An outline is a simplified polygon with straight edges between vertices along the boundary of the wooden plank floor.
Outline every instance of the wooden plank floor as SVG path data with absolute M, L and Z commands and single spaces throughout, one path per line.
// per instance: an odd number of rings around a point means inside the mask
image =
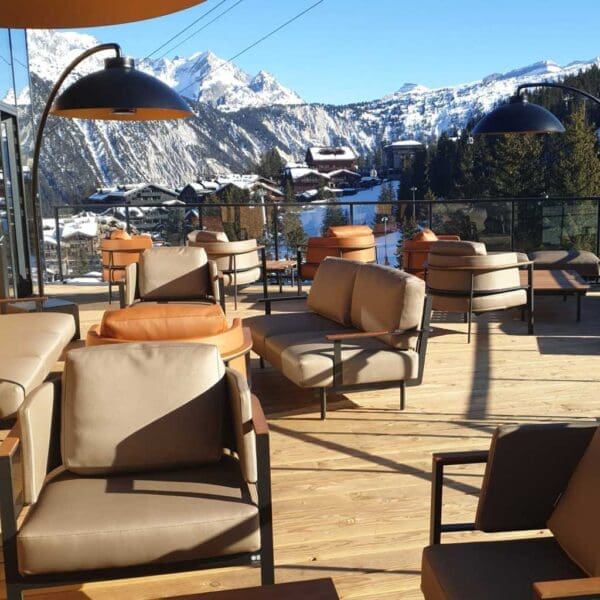
M 600 292 L 595 291 L 583 301 L 583 321 L 575 322 L 575 299 L 541 298 L 537 301 L 536 335 L 528 337 L 516 311 L 477 318 L 473 343 L 466 345 L 466 327 L 459 316 L 435 315 L 435 332 L 430 341 L 423 386 L 408 389 L 406 411 L 398 411 L 399 393 L 395 390 L 335 395 L 326 422 L 319 421 L 317 398 L 309 391 L 298 389 L 269 367 L 260 372 L 257 360 L 253 360 L 253 385 L 266 410 L 272 433 L 272 456 L 276 578 L 278 582 L 332 576 L 342 598 L 381 599 L 419 599 L 420 555 L 428 540 L 431 454 L 436 451 L 487 449 L 492 431 L 500 423 L 559 421 L 596 418 L 600 415 Z M 259 573 L 256 569 L 243 568 L 74 587 L 61 591 L 60 597 L 75 599 L 145 599 L 259 584 Z M 450 469 L 445 515 L 450 519 L 471 521 L 481 477 L 481 467 Z M 82 332 L 98 320 L 107 306 L 105 288 L 50 286 L 48 294 L 74 297 L 81 303 Z M 257 292 L 239 305 L 242 316 L 258 313 Z M 53 599 L 58 595 L 37 592 L 32 596 Z M 232 304 L 227 316 L 234 316 Z

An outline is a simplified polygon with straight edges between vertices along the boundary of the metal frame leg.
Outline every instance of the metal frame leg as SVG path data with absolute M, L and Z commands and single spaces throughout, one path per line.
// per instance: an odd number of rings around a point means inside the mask
M 579 293 L 576 294 L 577 298 L 577 322 L 581 321 L 581 303 L 583 294 Z
M 320 395 L 321 411 L 321 420 L 325 420 L 327 415 L 327 389 L 324 387 L 320 387 L 322 388 L 319 388 Z
M 402 412 L 405 408 L 406 392 L 406 388 L 405 381 L 401 381 L 400 384 L 400 409 Z

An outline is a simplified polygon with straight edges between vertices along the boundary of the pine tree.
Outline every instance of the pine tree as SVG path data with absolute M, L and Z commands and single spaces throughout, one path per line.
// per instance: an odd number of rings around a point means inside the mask
M 284 162 L 277 149 L 274 147 L 261 155 L 259 161 L 251 166 L 251 170 L 261 176 L 272 180 L 276 182 L 280 181 L 284 166 Z
M 282 236 L 289 253 L 295 255 L 297 248 L 305 244 L 307 240 L 307 236 L 302 223 L 299 210 L 287 207 L 285 210 L 282 220 Z
M 348 220 L 346 214 L 338 204 L 334 203 L 328 203 L 325 212 L 321 228 L 321 235 L 325 236 L 329 227 L 348 224 Z

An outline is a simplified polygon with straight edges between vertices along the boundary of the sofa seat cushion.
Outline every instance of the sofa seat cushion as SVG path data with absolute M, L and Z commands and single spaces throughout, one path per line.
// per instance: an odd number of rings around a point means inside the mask
M 220 334 L 227 330 L 228 326 L 226 318 L 221 307 L 216 304 L 146 304 L 142 303 L 131 307 L 105 312 L 100 327 L 100 335 L 104 337 L 134 341 L 157 341 L 180 340 L 188 338 L 200 338 Z
M 312 332 L 298 332 L 268 337 L 265 344 L 265 358 L 299 387 L 329 387 L 333 385 L 333 343 L 326 340 L 323 334 Z M 418 376 L 418 354 L 412 350 L 404 351 L 393 350 L 388 345 L 376 338 L 363 338 L 356 340 L 349 340 L 342 343 L 342 385 L 352 385 L 413 379 Z
M 61 453 L 64 466 L 71 471 L 82 475 L 146 471 L 214 463 L 220 461 L 223 450 L 223 424 L 225 389 L 225 368 L 217 348 L 211 345 L 183 343 L 147 342 L 80 348 L 68 353 L 63 376 L 61 423 Z M 198 430 L 197 423 L 202 423 L 202 428 Z
M 19 566 L 23 574 L 33 574 L 108 568 L 142 564 L 180 561 L 257 551 L 260 547 L 258 511 L 250 499 L 250 491 L 242 481 L 238 461 L 224 456 L 219 463 L 201 468 L 110 477 L 78 477 L 64 471 L 46 484 L 39 499 L 27 516 L 17 538 Z
M 250 328 L 253 342 L 253 351 L 264 357 L 266 339 L 274 335 L 291 334 L 310 331 L 324 335 L 332 333 L 338 333 L 351 330 L 336 322 L 311 312 L 301 312 L 297 313 L 286 313 L 256 316 L 244 319 L 244 325 Z
M 424 549 L 422 560 L 422 572 L 421 587 L 425 600 L 530 600 L 532 596 L 532 586 L 533 582 L 581 578 L 586 576 L 566 555 L 552 537 L 489 542 L 453 543 L 430 546 Z
M 75 335 L 75 322 L 72 315 L 60 313 L 39 312 L 4 315 L 0 316 L 0 418 L 8 417 L 16 413 L 26 395 L 43 382 L 45 378 L 55 365 L 63 350 Z
M 530 257 L 534 262 L 534 268 L 539 269 L 547 270 L 556 269 L 574 270 L 582 276 L 595 277 L 600 276 L 600 260 L 596 255 L 589 251 L 577 250 L 544 250 L 540 251 L 530 252 Z
M 351 302 L 351 322 L 353 327 L 363 331 L 377 331 L 384 330 L 402 332 L 398 334 L 387 334 L 379 336 L 382 341 L 391 346 L 402 349 L 408 349 L 405 332 L 418 328 L 421 321 L 425 296 L 425 282 L 419 278 L 394 268 L 376 264 L 365 264 L 360 266 L 356 276 Z
M 526 290 L 522 289 L 508 292 L 494 294 L 487 296 L 474 297 L 472 305 L 472 312 L 476 313 L 481 312 L 504 310 L 515 307 L 524 306 L 527 304 L 527 294 Z M 469 308 L 469 299 L 466 293 L 464 297 L 437 295 L 432 295 L 432 306 L 433 310 L 447 312 L 467 312 Z

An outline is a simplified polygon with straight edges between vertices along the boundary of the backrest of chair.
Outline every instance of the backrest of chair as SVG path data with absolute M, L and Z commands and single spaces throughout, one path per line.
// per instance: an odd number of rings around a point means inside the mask
M 147 250 L 141 255 L 138 267 L 138 282 L 140 297 L 145 300 L 160 300 L 195 299 L 204 297 L 212 293 L 212 286 L 206 252 L 200 247 L 159 247 Z
M 205 242 L 218 241 L 225 242 L 229 241 L 228 237 L 226 233 L 222 231 L 200 230 L 196 230 L 189 233 L 187 237 L 189 244 L 193 246 L 195 242 Z
M 309 238 L 307 242 L 306 262 L 318 264 L 326 258 L 330 256 L 363 262 L 375 262 L 376 258 L 376 248 L 374 235 L 371 233 L 360 233 L 356 235 L 316 237 Z M 370 231 L 369 227 L 364 226 L 368 230 Z
M 477 529 L 488 532 L 535 529 L 543 529 L 559 498 L 598 427 L 597 423 L 563 423 L 504 426 L 498 427 L 493 436 L 490 451 L 478 504 L 475 525 Z
M 401 250 L 402 267 L 409 272 L 415 272 L 424 270 L 428 255 L 431 249 L 432 243 L 440 240 L 451 241 L 460 241 L 460 237 L 455 235 L 438 235 L 428 229 L 419 231 L 412 239 L 404 239 Z M 424 273 L 417 276 L 424 277 Z
M 395 334 L 387 334 L 379 336 L 382 341 L 394 347 L 401 348 L 415 347 L 417 336 L 416 328 L 420 327 L 425 297 L 425 284 L 420 278 L 391 267 L 373 264 L 361 264 L 357 273 L 351 298 L 351 325 L 363 331 L 399 331 Z
M 261 262 L 257 247 L 257 239 L 248 239 L 250 240 L 230 241 L 197 241 L 192 245 L 202 247 L 206 252 L 209 259 L 215 261 L 217 267 L 220 272 L 231 272 L 235 269 L 241 271 L 261 267 Z
M 63 377 L 62 395 L 61 450 L 63 464 L 68 470 L 80 474 L 101 474 L 175 468 L 183 466 L 212 463 L 220 460 L 223 448 L 223 416 L 227 393 L 224 365 L 216 347 L 211 345 L 150 342 L 89 347 L 73 350 L 67 355 Z
M 335 237 L 339 238 L 344 237 L 352 237 L 373 235 L 373 230 L 367 225 L 341 225 L 339 226 L 330 226 L 327 230 L 326 237 Z
M 100 241 L 102 265 L 103 265 L 103 280 L 108 281 L 110 275 L 108 267 L 124 267 L 130 264 L 138 262 L 141 253 L 153 246 L 152 238 L 146 236 L 132 236 L 128 239 L 103 239 Z M 123 278 L 123 272 L 112 272 L 113 282 Z
M 307 307 L 312 311 L 341 324 L 349 326 L 351 322 L 351 316 L 350 312 L 354 285 L 356 276 L 361 263 L 357 261 L 328 257 L 320 263 L 307 298 Z

